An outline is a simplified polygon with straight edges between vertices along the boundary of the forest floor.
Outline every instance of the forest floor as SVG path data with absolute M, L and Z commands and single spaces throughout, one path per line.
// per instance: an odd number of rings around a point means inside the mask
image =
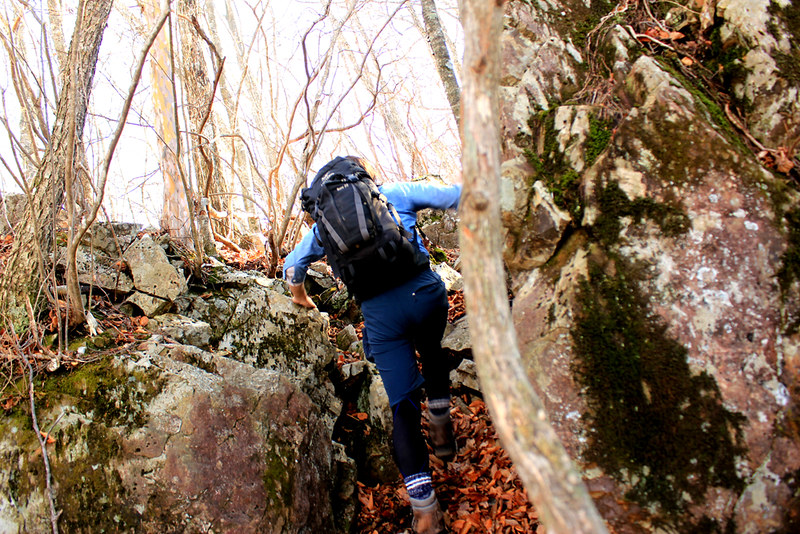
M 507 454 L 500 444 L 483 400 L 465 395 L 459 398 L 452 413 L 458 446 L 457 457 L 446 465 L 431 454 L 433 482 L 450 532 L 455 534 L 480 533 L 523 533 L 544 532 L 538 523 L 538 517 Z M 392 534 L 411 530 L 411 511 L 402 481 L 398 480 L 392 484 L 369 486 L 359 483 L 360 509 L 357 516 L 355 532 L 365 534 Z
M 500 533 L 504 534 L 544 532 L 538 522 L 538 516 L 507 454 L 500 444 L 486 406 L 478 393 L 460 393 L 454 400 L 454 407 L 451 412 L 458 446 L 457 456 L 446 465 L 431 453 L 432 477 L 449 532 L 460 534 Z M 58 322 L 53 309 L 38 318 L 37 334 L 21 341 L 4 328 L 0 328 L 0 353 L 4 354 L 1 364 L 4 385 L 0 389 L 0 409 L 9 410 L 26 399 L 27 392 L 16 389 L 17 379 L 24 374 L 45 372 L 54 355 L 43 340 L 54 337 Z M 393 534 L 411 532 L 411 510 L 402 480 L 389 484 L 371 484 L 358 481 L 358 501 L 354 529 L 355 534 Z M 151 334 L 144 328 L 148 317 L 131 317 L 119 311 L 118 306 L 101 295 L 94 295 L 92 299 L 93 313 L 101 329 L 115 331 L 115 336 L 108 350 L 118 350 L 120 346 L 146 338 Z M 266 265 L 262 258 L 250 253 L 243 255 L 223 252 L 224 261 L 235 268 L 265 271 Z M 67 354 L 58 355 L 61 368 L 72 369 L 99 358 L 101 354 Z M 458 292 L 450 296 L 450 318 L 451 322 L 464 315 L 463 295 Z M 11 236 L 0 236 L 0 265 L 4 264 L 11 247 Z M 357 358 L 354 354 L 340 353 L 339 365 Z M 69 334 L 74 338 L 86 334 L 76 331 Z M 423 420 L 423 429 L 427 434 L 427 421 Z M 346 413 L 352 417 L 360 414 Z

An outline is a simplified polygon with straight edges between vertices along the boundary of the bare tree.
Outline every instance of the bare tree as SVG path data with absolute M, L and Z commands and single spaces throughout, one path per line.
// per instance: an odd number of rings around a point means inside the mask
M 444 86 L 446 95 L 449 102 L 457 123 L 460 121 L 460 90 L 448 49 L 446 41 L 434 0 L 421 0 L 423 18 L 429 44 L 436 63 L 437 70 Z
M 78 6 L 78 16 L 70 47 L 64 85 L 59 96 L 55 120 L 44 157 L 33 180 L 28 204 L 29 216 L 19 225 L 13 247 L 0 288 L 0 308 L 17 324 L 23 324 L 20 314 L 30 296 L 35 303 L 43 276 L 44 260 L 49 259 L 54 250 L 53 235 L 57 210 L 63 205 L 65 194 L 76 173 L 75 158 L 82 135 L 94 74 L 103 33 L 112 5 L 106 0 L 81 0 Z M 70 309 L 79 311 L 71 320 L 82 321 L 81 306 L 79 301 L 70 303 Z M 36 244 L 41 244 L 45 253 L 38 259 L 35 250 Z
M 606 533 L 607 529 L 560 440 L 547 420 L 544 406 L 526 377 L 517 345 L 507 298 L 503 265 L 499 200 L 500 157 L 499 108 L 498 95 L 500 35 L 504 2 L 486 2 L 482 0 L 463 0 L 461 10 L 465 33 L 464 114 L 462 118 L 462 156 L 464 187 L 462 198 L 460 239 L 469 323 L 478 372 L 494 422 L 501 438 L 548 530 L 559 534 Z
M 163 181 L 163 200 L 160 227 L 175 239 L 185 243 L 190 237 L 188 197 L 180 175 L 178 156 L 178 135 L 179 127 L 176 120 L 173 86 L 173 68 L 170 55 L 171 38 L 167 32 L 162 32 L 156 39 L 150 50 L 149 72 L 151 101 L 154 113 L 154 127 L 157 138 L 159 168 Z M 146 0 L 139 3 L 144 20 L 148 24 L 154 23 L 159 15 L 161 0 Z M 140 25 L 138 20 L 130 20 L 131 25 Z M 139 32 L 144 33 L 144 27 Z

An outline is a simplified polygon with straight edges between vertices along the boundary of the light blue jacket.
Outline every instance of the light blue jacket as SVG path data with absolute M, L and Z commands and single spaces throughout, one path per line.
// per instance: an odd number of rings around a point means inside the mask
M 445 209 L 457 209 L 459 204 L 461 189 L 461 185 L 444 186 L 428 182 L 397 182 L 383 185 L 379 188 L 398 213 L 405 228 L 414 234 L 414 239 L 418 247 L 427 255 L 427 251 L 417 233 L 413 230 L 416 225 L 416 213 L 424 208 Z M 302 283 L 305 279 L 308 267 L 312 263 L 322 258 L 325 253 L 317 238 L 317 228 L 315 223 L 310 230 L 285 259 L 283 275 L 291 284 L 296 285 Z M 287 271 L 293 267 L 293 271 L 289 273 L 291 279 L 287 278 Z

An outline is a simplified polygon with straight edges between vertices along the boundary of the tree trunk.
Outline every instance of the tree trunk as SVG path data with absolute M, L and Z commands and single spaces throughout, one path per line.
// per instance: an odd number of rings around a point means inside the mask
M 260 230 L 257 223 L 256 208 L 252 198 L 253 192 L 253 170 L 247 158 L 247 149 L 238 132 L 238 108 L 237 103 L 228 87 L 227 78 L 224 73 L 220 76 L 219 89 L 220 94 L 227 116 L 227 128 L 222 127 L 222 135 L 228 138 L 231 155 L 231 174 L 238 178 L 242 193 L 241 200 L 229 203 L 242 207 L 246 218 L 243 225 L 247 232 L 256 232 Z M 221 40 L 218 33 L 213 0 L 206 0 L 206 16 L 208 20 L 212 40 L 217 48 L 221 49 Z M 236 190 L 235 185 L 231 190 Z
M 267 162 L 267 168 L 273 168 L 277 161 L 278 143 L 273 132 L 280 132 L 281 129 L 275 118 L 275 109 L 278 99 L 274 93 L 269 53 L 269 44 L 265 41 L 264 46 L 268 47 L 265 56 L 265 82 L 259 85 L 255 82 L 249 68 L 242 73 L 236 92 L 235 107 L 237 113 L 242 92 L 245 91 L 250 101 L 253 111 L 250 119 L 254 121 L 257 134 L 261 141 L 262 146 L 261 150 Z M 267 202 L 266 212 L 270 225 L 275 223 L 277 216 L 276 204 L 280 205 L 282 196 L 280 192 L 281 184 L 277 180 L 271 185 L 268 179 L 263 179 L 257 171 L 252 175 L 258 175 L 260 179 L 253 184 L 258 196 Z M 245 49 L 230 0 L 225 0 L 225 19 L 230 31 L 235 48 L 238 64 L 245 65 L 249 64 L 252 45 Z M 273 123 L 268 123 L 261 103 L 266 100 L 273 106 L 271 110 Z M 263 13 L 257 19 L 258 23 L 253 38 L 257 35 L 262 22 L 268 11 L 265 6 Z M 258 151 L 257 145 L 253 145 L 252 150 Z
M 464 190 L 462 195 L 460 240 L 464 272 L 466 301 L 474 353 L 480 379 L 492 417 L 504 446 L 513 460 L 527 490 L 549 532 L 567 534 L 608 532 L 563 446 L 547 420 L 543 404 L 528 381 L 522 364 L 509 309 L 501 254 L 502 248 L 499 198 L 500 156 L 499 108 L 498 95 L 500 37 L 504 2 L 487 2 L 483 0 L 463 0 L 461 12 L 466 38 L 465 46 L 464 113 L 461 125 Z
M 460 123 L 460 90 L 449 54 L 445 37 L 437 11 L 434 0 L 421 0 L 423 18 L 429 44 L 437 66 L 437 70 L 444 86 L 445 92 L 457 123 Z
M 76 26 L 70 45 L 69 64 L 65 70 L 65 82 L 58 101 L 55 120 L 43 161 L 34 178 L 28 207 L 30 215 L 18 226 L 15 240 L 0 288 L 0 309 L 19 326 L 27 324 L 27 319 L 20 323 L 27 296 L 38 305 L 37 297 L 43 273 L 41 269 L 45 260 L 49 261 L 54 251 L 54 233 L 56 214 L 64 202 L 65 187 L 67 173 L 75 173 L 75 168 L 67 168 L 70 162 L 74 165 L 76 152 L 82 136 L 93 79 L 100 46 L 112 3 L 107 0 L 82 0 L 78 7 L 80 25 Z
M 188 108 L 189 123 L 194 134 L 190 137 L 191 155 L 195 165 L 198 195 L 202 198 L 208 198 L 208 204 L 215 212 L 224 212 L 229 190 L 220 173 L 219 156 L 215 140 L 215 130 L 214 119 L 210 115 L 213 96 L 205 59 L 201 46 L 201 40 L 191 20 L 198 16 L 197 0 L 179 0 L 178 5 L 181 50 L 182 50 L 181 72 Z M 216 219 L 212 226 L 217 233 L 227 235 L 228 221 Z M 213 239 L 206 244 L 206 254 L 216 255 Z
M 175 104 L 171 74 L 174 68 L 170 61 L 170 36 L 164 31 L 157 38 L 150 50 L 150 63 L 151 97 L 154 110 L 154 125 L 159 141 L 158 159 L 163 183 L 163 202 L 160 223 L 161 229 L 167 231 L 172 238 L 184 243 L 190 239 L 191 233 L 189 219 L 187 195 L 182 182 L 177 160 L 178 144 L 178 126 L 175 121 Z M 148 25 L 156 20 L 160 11 L 160 0 L 147 0 L 140 4 L 144 18 Z

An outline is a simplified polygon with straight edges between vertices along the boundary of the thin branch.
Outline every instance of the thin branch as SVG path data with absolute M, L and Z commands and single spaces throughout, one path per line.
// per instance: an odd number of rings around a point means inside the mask
M 38 422 L 35 405 L 34 384 L 34 370 L 25 352 L 22 348 L 16 335 L 13 325 L 8 320 L 7 331 L 12 335 L 16 348 L 28 370 L 28 377 L 29 385 L 28 390 L 32 424 L 33 430 L 39 442 L 45 469 L 45 479 L 50 512 L 50 521 L 53 534 L 58 534 L 58 518 L 61 513 L 56 511 L 53 489 L 51 483 L 52 478 L 45 438 L 41 432 Z M 28 307 L 31 303 L 28 299 Z
M 371 57 L 370 53 L 376 41 L 383 31 L 389 24 L 397 13 L 404 7 L 408 0 L 403 0 L 390 15 L 375 35 L 365 52 L 357 73 L 349 87 L 342 93 L 337 101 L 331 109 L 329 114 L 325 122 L 320 129 L 320 137 L 316 139 L 313 145 L 310 149 L 304 164 L 307 167 L 317 150 L 321 141 L 321 138 L 327 130 L 328 125 L 336 111 L 361 78 L 366 62 Z M 282 244 L 283 238 L 289 223 L 291 212 L 298 192 L 300 188 L 305 182 L 306 176 L 302 175 L 296 180 L 290 195 L 286 210 L 276 242 L 279 248 Z
M 78 235 L 78 243 L 82 239 L 89 227 L 93 223 L 102 204 L 111 162 L 117 145 L 126 124 L 126 120 L 136 91 L 149 50 L 163 27 L 170 12 L 168 6 L 159 16 L 155 26 L 148 38 L 139 56 L 129 90 L 115 130 L 108 148 L 104 161 L 97 189 L 98 197 L 92 208 L 91 212 L 85 221 Z

